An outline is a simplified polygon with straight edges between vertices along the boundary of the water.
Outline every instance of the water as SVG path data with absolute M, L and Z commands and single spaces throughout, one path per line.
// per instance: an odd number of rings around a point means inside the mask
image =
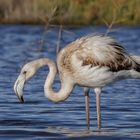
M 83 89 L 77 86 L 67 101 L 61 103 L 55 104 L 51 102 L 46 98 L 44 96 L 43 91 L 43 87 L 48 69 L 47 67 L 40 70 L 35 77 L 26 84 L 24 94 L 25 100 L 25 104 L 20 104 L 13 91 L 13 86 L 22 66 L 28 61 L 44 57 L 48 57 L 54 60 L 56 59 L 56 48 L 58 31 L 58 27 L 50 28 L 49 32 L 44 34 L 44 28 L 41 26 L 20 26 L 0 25 L 0 95 L 0 139 L 11 139 L 16 140 L 25 139 L 29 140 L 48 139 L 93 139 L 98 140 L 105 139 L 110 140 L 140 139 L 140 133 L 140 80 L 131 80 L 121 81 L 110 86 L 108 86 L 103 89 L 103 93 L 101 99 L 102 118 L 103 128 L 100 133 L 97 130 L 95 99 L 95 95 L 91 89 L 90 96 L 91 124 L 91 131 L 86 131 L 85 111 Z M 140 55 L 140 26 L 134 27 L 123 27 L 119 28 L 113 33 L 111 33 L 129 52 Z M 68 28 L 63 31 L 63 36 L 61 42 L 61 47 L 63 47 L 70 42 L 83 35 L 94 32 L 99 32 L 104 33 L 107 29 L 104 27 L 99 26 L 95 27 Z M 59 80 L 57 76 L 55 81 L 54 88 L 59 90 Z M 44 42 L 40 44 L 40 40 L 44 40 Z

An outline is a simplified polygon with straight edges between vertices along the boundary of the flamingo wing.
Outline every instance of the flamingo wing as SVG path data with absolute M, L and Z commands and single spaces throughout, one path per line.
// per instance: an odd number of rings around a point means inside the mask
M 89 36 L 91 37 L 80 38 L 82 39 L 78 41 L 81 42 L 81 45 L 78 50 L 77 48 L 76 54 L 77 58 L 81 61 L 82 61 L 82 66 L 90 65 L 92 67 L 96 66 L 103 67 L 108 67 L 112 72 L 116 72 L 122 70 L 124 70 L 137 69 L 138 65 L 131 57 L 121 45 L 115 41 L 116 40 L 112 38 L 107 36 Z

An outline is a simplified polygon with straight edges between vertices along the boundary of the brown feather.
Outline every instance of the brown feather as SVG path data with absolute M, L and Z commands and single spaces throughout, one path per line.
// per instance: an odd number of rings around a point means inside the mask
M 82 62 L 83 60 L 82 66 L 91 65 L 91 67 L 96 66 L 102 67 L 104 66 L 109 67 L 110 71 L 115 72 L 122 70 L 129 70 L 133 68 L 133 64 L 134 62 L 129 56 L 126 52 L 124 48 L 120 45 L 115 42 L 108 44 L 109 45 L 113 47 L 114 48 L 114 52 L 111 52 L 109 57 L 110 57 L 110 60 L 107 62 L 99 61 L 95 58 L 93 57 L 95 56 L 90 57 L 88 56 L 84 58 L 83 58 Z M 112 59 L 111 60 L 111 55 L 114 54 L 114 58 Z
M 77 59 L 79 59 L 79 61 L 82 61 L 82 66 L 90 65 L 92 67 L 96 66 L 103 67 L 109 67 L 110 71 L 115 72 L 122 70 L 126 70 L 135 69 L 139 71 L 139 69 L 140 69 L 136 63 L 129 55 L 124 48 L 113 39 L 109 37 L 101 36 L 96 36 L 100 38 L 96 38 L 99 39 L 98 42 L 106 41 L 106 42 L 102 47 L 99 43 L 99 46 L 96 45 L 96 41 L 94 37 L 95 36 L 89 36 L 83 37 L 69 44 L 66 48 L 66 50 L 64 47 L 63 51 L 60 51 L 60 55 L 61 54 L 63 53 L 61 56 L 61 64 L 60 64 L 63 68 L 68 69 L 71 71 L 73 71 L 73 69 L 71 63 L 71 59 L 72 55 L 76 54 Z M 92 37 L 93 37 L 95 41 L 94 40 L 91 45 L 91 41 L 90 43 Z M 98 53 L 97 55 L 95 54 Z M 64 53 L 62 52 L 66 52 Z M 101 55 L 101 59 L 100 57 Z

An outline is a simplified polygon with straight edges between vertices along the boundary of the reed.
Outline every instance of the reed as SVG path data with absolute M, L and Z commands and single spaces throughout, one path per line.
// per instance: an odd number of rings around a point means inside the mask
M 3 23 L 12 23 L 41 24 L 45 24 L 48 22 L 52 24 L 75 25 L 99 24 L 110 23 L 111 23 L 115 15 L 115 21 L 117 24 L 132 25 L 139 24 L 140 22 L 140 10 L 139 6 L 140 4 L 140 0 L 0 0 L 0 22 Z

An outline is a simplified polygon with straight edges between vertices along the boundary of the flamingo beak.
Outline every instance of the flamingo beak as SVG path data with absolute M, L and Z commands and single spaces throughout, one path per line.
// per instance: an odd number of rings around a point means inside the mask
M 25 76 L 23 75 L 19 75 L 19 76 L 16 81 L 14 85 L 14 89 L 15 93 L 16 94 L 18 98 L 21 103 L 24 103 L 23 92 L 24 87 L 25 83 L 26 79 L 25 81 Z

